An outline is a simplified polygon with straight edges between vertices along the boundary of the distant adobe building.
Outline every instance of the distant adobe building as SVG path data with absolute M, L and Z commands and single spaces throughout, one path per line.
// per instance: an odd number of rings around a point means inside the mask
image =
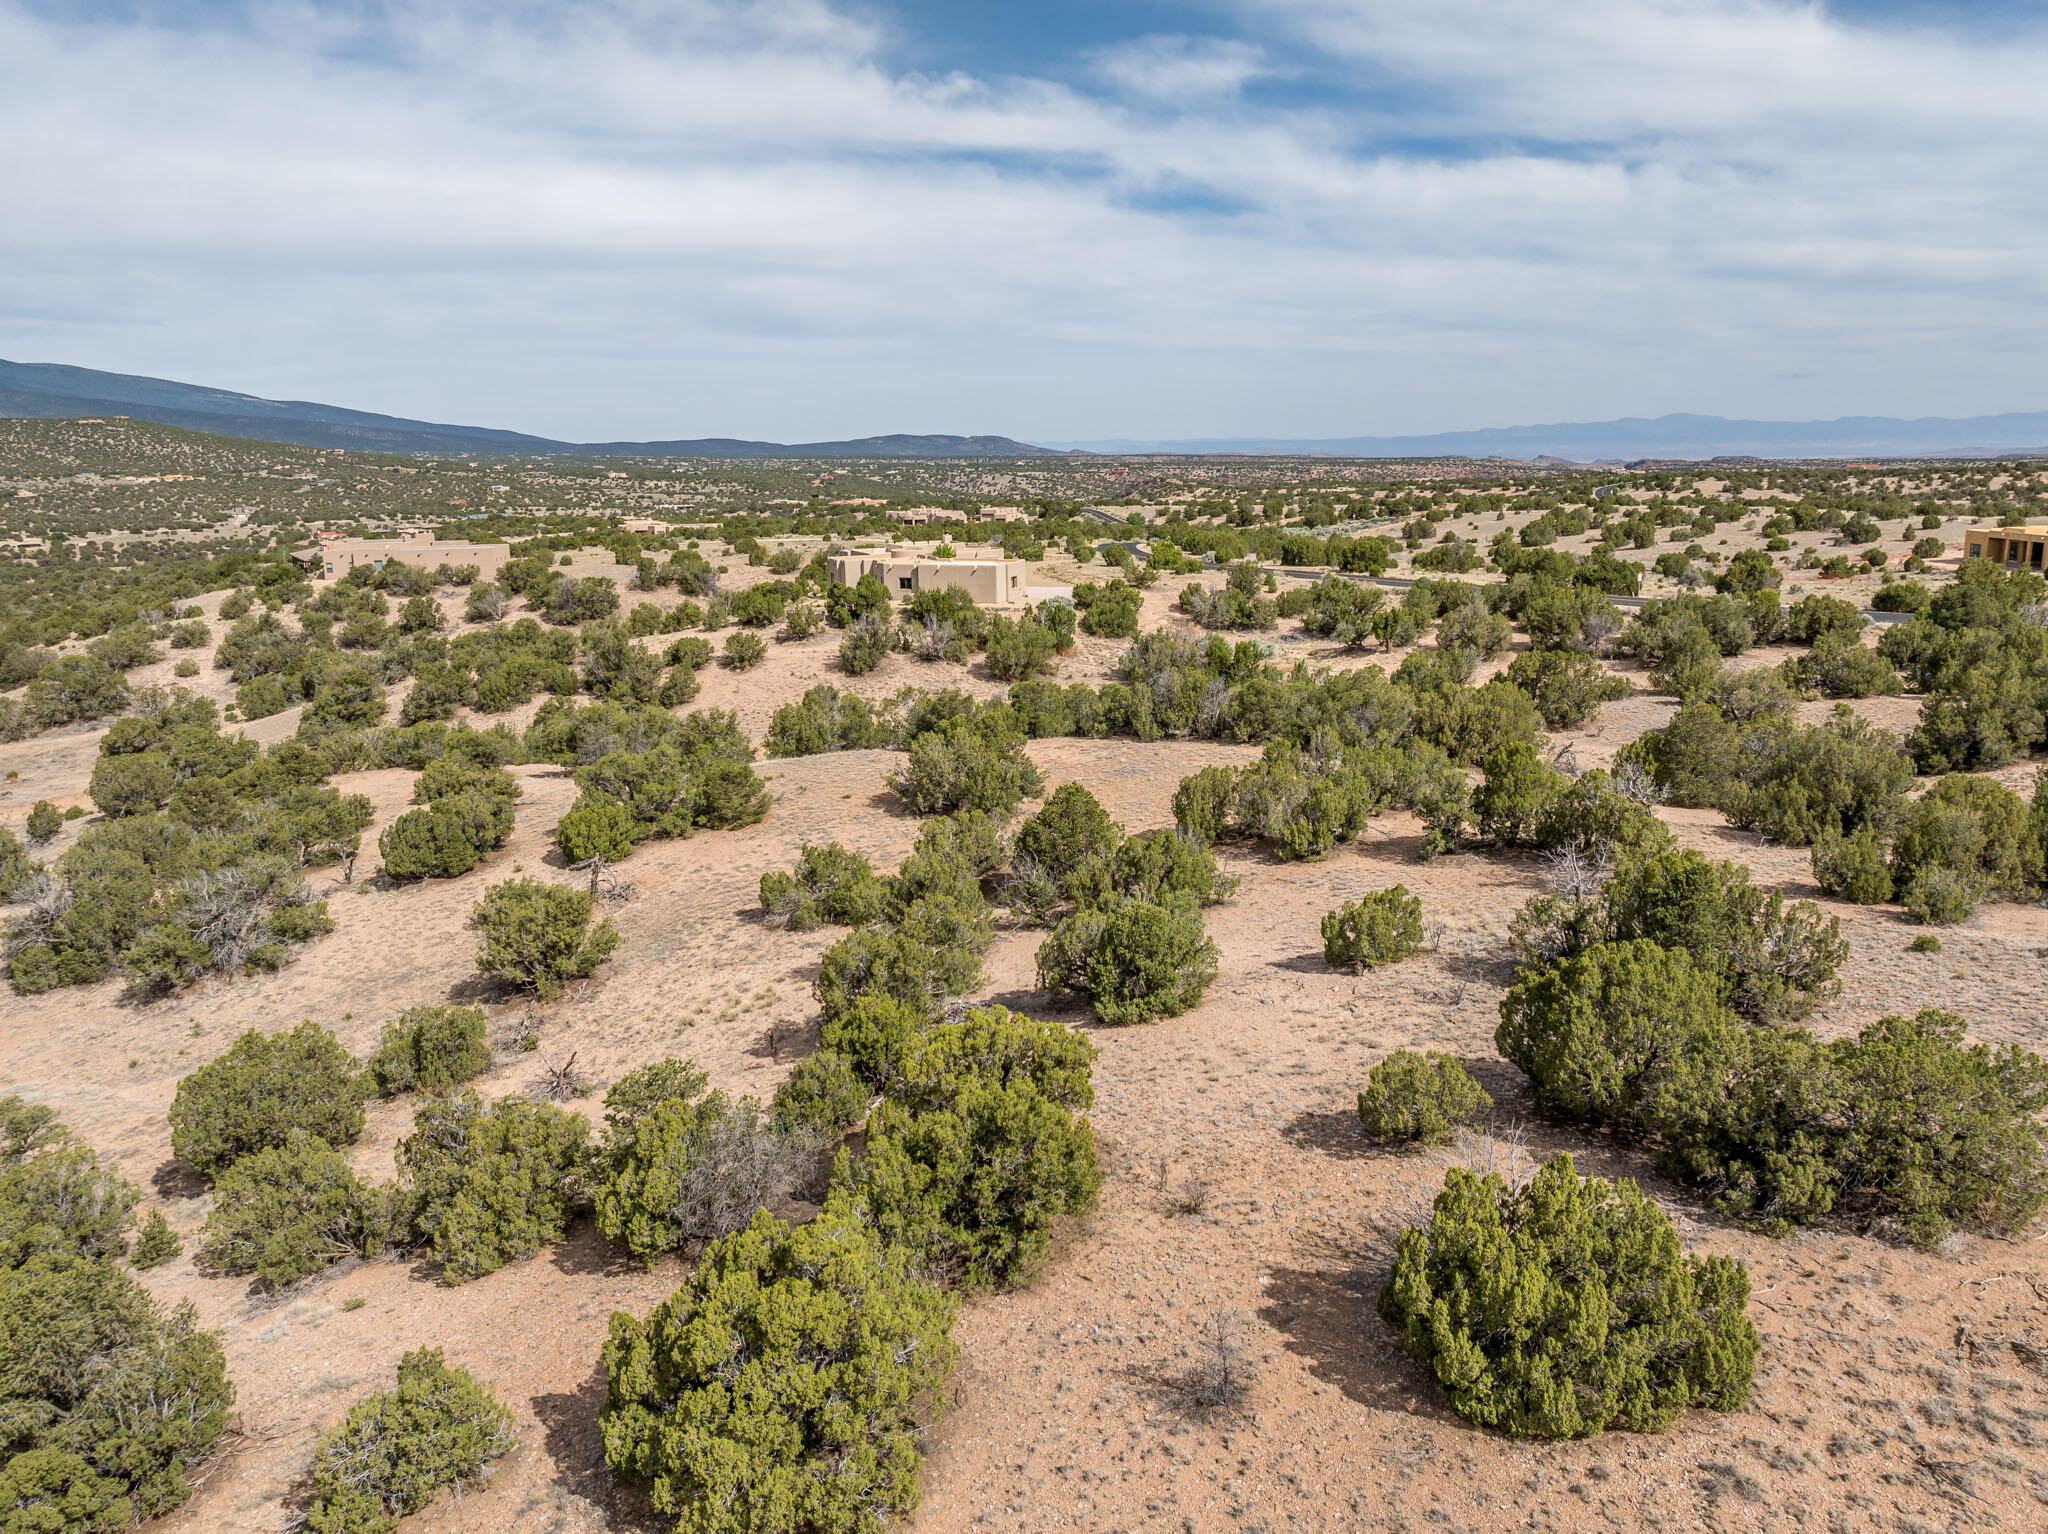
M 857 550 L 827 557 L 828 579 L 851 587 L 866 575 L 873 574 L 895 598 L 926 589 L 964 588 L 979 606 L 999 607 L 1023 605 L 1039 595 L 1024 586 L 1028 570 L 1024 562 L 1000 557 L 940 559 L 870 550 Z
M 1968 531 L 1965 551 L 1971 557 L 1982 557 L 2010 568 L 2027 568 L 2040 572 L 2044 565 L 2044 550 L 2048 550 L 2048 524 Z
M 329 538 L 313 549 L 294 552 L 293 559 L 305 566 L 316 580 L 334 580 L 365 564 L 381 569 L 385 563 L 393 561 L 430 570 L 440 564 L 477 566 L 480 579 L 495 579 L 514 553 L 511 545 L 438 541 L 433 532 L 410 532 L 391 539 Z

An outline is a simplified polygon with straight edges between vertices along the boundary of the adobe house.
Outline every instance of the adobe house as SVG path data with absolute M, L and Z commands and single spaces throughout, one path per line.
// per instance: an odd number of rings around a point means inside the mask
M 1997 529 L 1969 530 L 1966 540 L 1966 552 L 1969 557 L 1982 557 L 2009 568 L 2026 568 L 2041 572 L 2044 565 L 2044 550 L 2048 550 L 2048 524 L 2002 527 Z
M 313 549 L 294 552 L 293 559 L 305 565 L 315 580 L 335 580 L 364 563 L 379 569 L 389 560 L 429 570 L 443 564 L 454 566 L 469 565 L 477 567 L 480 579 L 495 580 L 514 553 L 511 545 L 438 541 L 433 532 L 413 532 L 392 539 L 342 538 L 324 541 Z
M 1033 600 L 1025 585 L 1028 568 L 1024 562 L 1000 557 L 940 559 L 910 555 L 900 556 L 874 550 L 857 550 L 827 557 L 827 574 L 834 583 L 855 586 L 864 575 L 874 574 L 894 598 L 901 598 L 917 591 L 952 587 L 965 589 L 979 606 L 998 607 L 1021 605 Z

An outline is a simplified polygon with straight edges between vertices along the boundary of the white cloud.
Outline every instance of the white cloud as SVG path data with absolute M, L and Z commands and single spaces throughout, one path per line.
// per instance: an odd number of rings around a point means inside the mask
M 1817 8 L 1740 0 L 1245 0 L 1243 39 L 1149 38 L 1096 53 L 1078 82 L 893 72 L 876 28 L 817 1 L 589 0 L 354 9 L 259 2 L 236 29 L 61 21 L 0 1 L 0 278 L 0 355 L 149 372 L 371 408 L 574 436 L 751 435 L 805 438 L 881 430 L 996 430 L 1043 437 L 1400 431 L 1693 408 L 1743 414 L 1942 413 L 2041 407 L 2038 352 L 2048 333 L 2048 216 L 2034 159 L 2048 125 L 2048 41 L 1854 29 Z
M 1094 62 L 1099 76 L 1123 92 L 1163 104 L 1203 104 L 1237 95 L 1247 82 L 1269 71 L 1261 50 L 1242 42 L 1190 36 L 1150 36 L 1096 51 Z

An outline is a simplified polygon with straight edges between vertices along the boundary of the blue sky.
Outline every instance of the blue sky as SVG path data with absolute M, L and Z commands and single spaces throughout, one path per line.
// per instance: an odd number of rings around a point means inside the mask
M 896 430 L 1004 432 L 1028 439 L 1386 434 L 1692 410 L 1756 418 L 2048 409 L 2047 35 L 2040 6 L 1981 0 L 1202 0 L 1039 0 L 408 0 L 0 0 L 0 290 L 0 353 L 575 438 L 732 435 L 798 440 Z

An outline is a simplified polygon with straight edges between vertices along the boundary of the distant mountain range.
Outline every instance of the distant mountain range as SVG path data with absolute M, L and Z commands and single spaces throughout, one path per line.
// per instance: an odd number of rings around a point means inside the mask
M 301 401 L 281 401 L 172 381 L 52 364 L 25 364 L 0 360 L 0 417 L 59 418 L 123 416 L 215 434 L 299 445 L 397 453 L 568 453 L 609 456 L 980 458 L 1062 456 L 1059 452 L 998 436 L 890 435 L 842 441 L 789 444 L 721 438 L 641 442 L 572 443 L 503 430 L 426 422 Z
M 1198 454 L 1317 455 L 1375 458 L 1497 457 L 1530 462 L 1542 458 L 1584 463 L 1751 456 L 1760 458 L 1981 457 L 2048 452 L 2048 411 L 1955 419 L 1863 417 L 1803 422 L 1747 421 L 1695 414 L 1475 430 L 1415 436 L 1310 439 L 1226 438 L 1163 440 L 1118 439 L 1055 443 L 1050 446 L 1102 454 Z
M 1859 417 L 1803 422 L 1746 421 L 1692 414 L 1391 437 L 1116 439 L 1033 445 L 1002 436 L 890 435 L 840 441 L 789 444 L 726 438 L 574 443 L 496 429 L 425 422 L 301 401 L 282 401 L 178 382 L 53 364 L 0 363 L 0 417 L 69 418 L 100 415 L 123 416 L 224 435 L 301 445 L 399 453 L 569 454 L 764 458 L 985 458 L 1171 454 L 1552 460 L 1585 463 L 1717 458 L 1991 457 L 2025 453 L 2048 454 L 2048 411 L 1954 419 Z

